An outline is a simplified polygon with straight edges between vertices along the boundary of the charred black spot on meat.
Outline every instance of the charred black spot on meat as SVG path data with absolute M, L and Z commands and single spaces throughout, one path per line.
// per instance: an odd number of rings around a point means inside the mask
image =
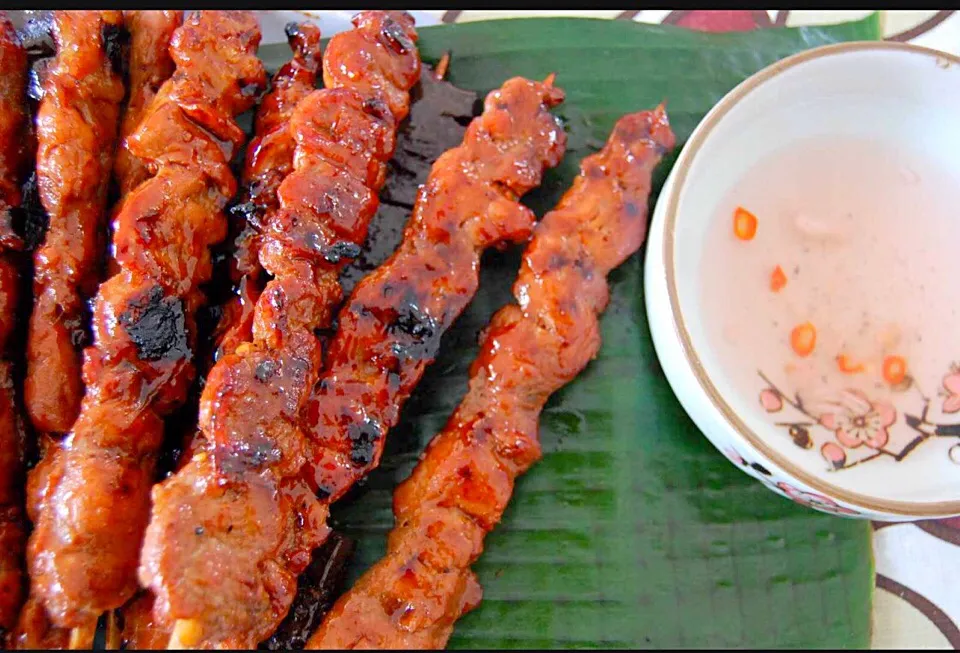
M 387 44 L 399 54 L 403 54 L 412 50 L 416 46 L 404 29 L 402 25 L 392 18 L 388 16 L 384 21 L 381 33 L 385 37 Z
M 281 459 L 282 453 L 275 441 L 263 435 L 258 434 L 235 444 L 229 451 L 218 451 L 216 457 L 219 469 L 226 474 L 232 474 L 241 475 L 253 470 L 261 468 L 266 465 L 273 465 Z
M 362 107 L 364 112 L 382 121 L 392 121 L 393 117 L 388 105 L 382 100 L 376 97 L 367 97 L 363 102 Z
M 397 316 L 389 326 L 388 331 L 396 340 L 392 345 L 392 351 L 398 358 L 420 360 L 427 360 L 435 357 L 439 348 L 441 329 L 439 322 L 420 308 L 412 290 L 408 290 L 406 298 L 399 305 Z
M 344 259 L 354 259 L 360 254 L 362 250 L 360 246 L 354 243 L 346 241 L 339 241 L 329 246 L 321 248 L 322 256 L 329 263 L 335 265 L 339 263 Z
M 104 51 L 110 61 L 112 69 L 116 74 L 122 74 L 124 67 L 124 53 L 129 37 L 129 32 L 120 25 L 105 23 L 101 30 Z
M 179 297 L 165 295 L 161 286 L 157 285 L 130 302 L 126 311 L 120 315 L 119 321 L 136 347 L 140 359 L 150 361 L 183 359 L 189 361 L 192 355 L 186 328 L 186 319 L 183 304 Z
M 365 418 L 361 421 L 350 423 L 347 430 L 347 435 L 351 445 L 350 456 L 351 463 L 359 467 L 364 467 L 370 464 L 373 460 L 376 442 L 383 436 L 383 430 L 379 423 L 369 418 Z
M 41 202 L 38 189 L 36 172 L 34 171 L 29 176 L 21 187 L 21 205 L 10 210 L 13 231 L 22 238 L 25 248 L 31 252 L 43 242 L 49 223 L 49 217 Z
M 262 361 L 256 366 L 254 374 L 257 380 L 264 383 L 277 374 L 278 365 L 275 361 L 268 359 Z

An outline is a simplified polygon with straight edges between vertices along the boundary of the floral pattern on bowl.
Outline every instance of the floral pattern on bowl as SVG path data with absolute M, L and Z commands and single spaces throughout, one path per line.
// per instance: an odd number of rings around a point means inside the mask
M 785 429 L 795 445 L 803 449 L 812 449 L 816 445 L 830 471 L 839 471 L 879 459 L 902 462 L 922 444 L 932 438 L 944 437 L 958 439 L 947 454 L 951 462 L 960 465 L 960 419 L 951 420 L 948 416 L 960 413 L 960 364 L 954 362 L 940 382 L 939 410 L 945 421 L 931 419 L 931 407 L 935 405 L 934 399 L 923 393 L 915 379 L 908 377 L 895 388 L 899 397 L 900 410 L 887 400 L 869 397 L 863 391 L 854 389 L 842 391 L 828 401 L 819 403 L 819 408 L 807 405 L 798 393 L 789 394 L 761 371 L 759 375 L 765 384 L 758 396 L 760 404 L 767 413 L 778 414 L 787 409 L 804 419 L 780 421 L 775 424 Z

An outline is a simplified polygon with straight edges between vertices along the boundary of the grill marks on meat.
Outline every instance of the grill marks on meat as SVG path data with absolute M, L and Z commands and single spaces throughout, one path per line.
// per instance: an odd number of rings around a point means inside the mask
M 114 165 L 114 173 L 118 181 L 121 197 L 126 195 L 149 177 L 150 173 L 145 164 L 130 152 L 125 141 L 136 129 L 160 88 L 174 72 L 174 63 L 169 53 L 170 42 L 175 29 L 180 25 L 180 11 L 166 10 L 128 10 L 123 12 L 125 26 L 130 34 L 129 51 L 129 95 L 120 128 L 121 141 L 117 150 Z
M 254 309 L 261 290 L 262 269 L 259 262 L 260 231 L 279 207 L 277 191 L 281 183 L 293 169 L 296 142 L 288 126 L 297 104 L 314 90 L 321 65 L 320 30 L 313 23 L 288 23 L 286 32 L 294 57 L 274 75 L 271 89 L 263 99 L 257 113 L 254 136 L 248 146 L 243 175 L 241 201 L 232 208 L 231 235 L 236 243 L 230 271 L 235 295 L 225 306 L 214 337 L 218 349 L 216 359 L 234 351 L 239 344 L 251 341 Z
M 12 250 L 20 249 L 21 244 L 13 230 L 11 213 L 21 202 L 20 186 L 27 158 L 24 133 L 28 129 L 26 107 L 27 56 L 8 16 L 0 11 L 0 357 L 0 410 L 0 645 L 4 632 L 12 629 L 24 598 L 25 578 L 23 557 L 26 541 L 23 482 L 24 478 L 25 428 L 14 388 L 13 366 L 7 355 L 16 323 L 20 289 L 19 269 Z
M 86 350 L 83 371 L 87 390 L 77 420 L 56 459 L 56 478 L 52 480 L 27 550 L 34 588 L 54 623 L 64 628 L 91 624 L 102 612 L 121 606 L 136 591 L 136 568 L 142 535 L 149 513 L 149 496 L 163 429 L 162 417 L 182 402 L 193 376 L 189 346 L 193 341 L 195 312 L 204 299 L 198 287 L 211 276 L 210 246 L 225 236 L 223 209 L 237 188 L 228 163 L 245 138 L 234 117 L 253 106 L 255 90 L 265 85 L 264 69 L 255 54 L 261 36 L 256 21 L 249 12 L 209 11 L 191 13 L 174 33 L 169 50 L 177 68 L 144 112 L 139 127 L 125 140 L 128 151 L 156 174 L 127 195 L 118 214 L 113 242 L 119 272 L 100 286 L 93 309 L 94 345 Z M 156 338 L 143 320 L 162 327 L 163 338 Z
M 298 415 L 320 373 L 321 346 L 314 330 L 329 326 L 334 308 L 340 300 L 339 270 L 360 251 L 395 144 L 397 125 L 409 111 L 409 92 L 420 76 L 420 63 L 412 17 L 400 12 L 367 11 L 356 15 L 353 30 L 333 36 L 322 59 L 326 89 L 312 92 L 298 104 L 290 119 L 289 132 L 296 145 L 293 168 L 277 189 L 278 210 L 256 212 L 260 233 L 259 262 L 273 277 L 256 302 L 251 341 L 222 356 L 208 375 L 201 400 L 199 424 L 209 444 L 175 475 L 155 488 L 153 513 L 144 544 L 139 578 L 157 594 L 156 610 L 163 617 L 190 626 L 176 629 L 182 645 L 221 645 L 252 648 L 271 634 L 287 613 L 296 592 L 297 575 L 309 564 L 311 552 L 327 538 L 327 506 L 318 501 L 313 487 L 297 476 L 309 444 L 298 425 Z M 263 141 L 252 161 L 270 154 Z M 184 629 L 192 635 L 189 642 L 179 635 Z
M 118 11 L 56 11 L 54 18 L 54 33 L 58 53 L 47 69 L 37 119 L 37 180 L 41 201 L 50 219 L 43 245 L 35 252 L 34 305 L 28 332 L 25 395 L 27 409 L 36 429 L 47 432 L 66 432 L 77 416 L 83 394 L 80 352 L 88 337 L 84 325 L 85 301 L 94 293 L 98 281 L 105 203 L 110 180 L 120 103 L 124 93 L 122 81 L 112 65 L 107 47 L 109 32 L 118 28 L 123 18 Z
M 528 245 L 513 292 L 518 303 L 501 309 L 491 320 L 471 372 L 468 393 L 441 433 L 433 440 L 409 479 L 397 488 L 394 498 L 396 526 L 389 536 L 387 555 L 371 569 L 337 602 L 307 648 L 443 648 L 457 619 L 480 602 L 481 589 L 470 567 L 481 553 L 484 537 L 500 520 L 511 495 L 515 479 L 539 459 L 538 416 L 549 396 L 575 377 L 596 354 L 600 346 L 599 316 L 610 298 L 605 276 L 639 248 L 646 234 L 647 205 L 653 169 L 675 142 L 663 108 L 621 117 L 603 150 L 583 160 L 580 174 L 556 208 L 541 221 Z
M 515 200 L 540 182 L 544 168 L 558 164 L 565 146 L 564 131 L 548 110 L 563 98 L 559 88 L 516 78 L 488 97 L 485 113 L 468 127 L 464 143 L 439 159 L 424 186 L 398 252 L 387 263 L 359 284 L 343 312 L 319 396 L 311 400 L 312 407 L 297 420 L 291 392 L 282 395 L 290 404 L 250 401 L 259 410 L 212 420 L 205 401 L 200 410 L 214 448 L 208 457 L 198 456 L 179 474 L 155 489 L 154 513 L 145 545 L 141 577 L 181 606 L 192 600 L 192 611 L 173 611 L 175 618 L 205 619 L 204 633 L 219 621 L 221 627 L 248 623 L 252 613 L 251 568 L 255 587 L 271 588 L 289 604 L 296 577 L 326 534 L 327 505 L 379 458 L 387 428 L 396 422 L 397 412 L 428 361 L 396 358 L 392 346 L 411 337 L 395 338 L 387 330 L 415 294 L 423 311 L 445 330 L 465 307 L 476 289 L 480 253 L 487 246 L 528 236 L 535 216 Z M 320 352 L 315 338 L 300 337 L 295 325 L 308 324 L 310 302 L 292 293 L 294 278 L 309 279 L 313 270 L 296 257 L 315 250 L 309 235 L 319 230 L 298 218 L 273 259 L 269 243 L 260 252 L 266 269 L 277 269 L 277 294 L 268 287 L 260 301 L 253 334 L 281 344 L 288 357 L 315 362 Z M 274 447 L 280 457 L 229 477 L 220 469 L 224 484 L 215 484 L 217 461 L 229 459 L 241 446 Z M 282 216 L 291 219 L 310 215 L 305 193 L 292 194 L 302 183 L 291 175 L 281 188 Z M 222 381 L 208 380 L 207 396 L 241 405 L 241 397 L 267 393 L 250 380 L 227 395 Z M 287 421 L 257 422 L 265 404 L 285 408 Z M 374 446 L 365 469 L 349 459 L 359 441 Z M 205 549 L 187 542 L 197 526 L 203 527 Z M 294 384 L 283 359 L 274 378 Z M 351 224 L 345 211 L 332 216 L 333 227 Z M 303 432 L 328 415 L 327 431 Z M 354 169 L 380 175 L 360 158 Z M 299 397 L 315 386 L 310 379 L 298 385 Z M 302 503 L 287 498 L 294 487 L 304 493 Z M 323 97 L 315 93 L 297 111 L 312 111 L 311 101 Z M 265 627 L 244 645 L 252 645 L 271 629 Z M 331 175 L 333 184 L 349 184 L 349 179 Z M 325 53 L 325 62 L 337 48 L 333 40 Z M 232 535 L 217 524 L 234 525 Z M 289 260 L 290 273 L 277 264 Z M 209 591 L 206 583 L 216 583 L 217 593 Z M 282 245 L 294 250 L 284 257 Z M 253 370 L 260 361 L 246 363 Z M 247 522 L 237 522 L 240 511 Z
M 528 236 L 536 218 L 516 199 L 538 185 L 545 168 L 557 165 L 565 150 L 565 135 L 558 121 L 547 110 L 562 101 L 562 91 L 551 84 L 514 78 L 486 97 L 483 114 L 469 125 L 462 145 L 443 154 L 436 162 L 426 183 L 421 189 L 401 245 L 388 261 L 361 281 L 339 316 L 339 330 L 327 353 L 327 370 L 305 409 L 305 426 L 315 442 L 303 471 L 333 502 L 379 463 L 387 431 L 397 423 L 399 411 L 435 355 L 441 337 L 470 302 L 477 289 L 480 254 L 487 248 L 508 241 L 522 241 Z

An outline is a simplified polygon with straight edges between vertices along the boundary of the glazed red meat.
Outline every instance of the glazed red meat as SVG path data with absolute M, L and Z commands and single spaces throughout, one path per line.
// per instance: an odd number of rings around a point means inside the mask
M 83 373 L 86 391 L 79 415 L 50 472 L 52 479 L 27 549 L 33 588 L 53 622 L 60 627 L 88 627 L 103 612 L 120 606 L 137 590 L 136 568 L 163 431 L 162 418 L 182 402 L 193 377 L 192 353 L 196 310 L 205 301 L 199 287 L 211 276 L 210 246 L 225 237 L 226 225 L 223 209 L 237 188 L 228 164 L 245 138 L 234 117 L 249 109 L 265 84 L 263 66 L 255 56 L 261 33 L 253 15 L 242 11 L 190 12 L 172 38 L 170 52 L 177 70 L 152 101 L 136 131 L 127 138 L 127 149 L 155 174 L 126 196 L 116 218 L 113 246 L 119 272 L 101 285 L 93 307 L 94 345 L 85 351 Z
M 27 153 L 24 144 L 27 130 L 26 99 L 27 57 L 13 26 L 5 13 L 0 12 L 0 356 L 4 356 L 10 347 L 10 339 L 16 323 L 20 283 L 18 266 L 10 251 L 21 246 L 13 231 L 11 211 L 21 204 L 20 185 Z M 25 431 L 15 393 L 12 365 L 9 359 L 0 359 L 0 645 L 5 632 L 13 628 L 24 597 L 25 581 L 23 554 L 26 540 L 23 501 Z
M 263 99 L 257 113 L 254 136 L 248 146 L 242 178 L 242 199 L 233 210 L 234 220 L 231 231 L 236 240 L 231 269 L 235 297 L 226 304 L 215 335 L 217 358 L 234 351 L 239 344 L 251 341 L 254 309 L 261 290 L 262 269 L 259 262 L 260 231 L 279 206 L 277 191 L 281 183 L 292 170 L 296 143 L 288 126 L 296 105 L 315 89 L 321 63 L 320 30 L 313 23 L 288 23 L 286 31 L 294 57 L 273 76 L 270 92 Z
M 154 490 L 154 511 L 144 544 L 141 581 L 156 592 L 159 618 L 180 621 L 171 641 L 183 645 L 224 645 L 251 648 L 270 635 L 287 613 L 296 591 L 296 578 L 327 533 L 326 512 L 307 483 L 296 478 L 296 448 L 304 446 L 296 425 L 298 414 L 320 372 L 321 347 L 314 330 L 329 326 L 334 308 L 340 302 L 339 269 L 360 252 L 395 143 L 397 126 L 409 111 L 409 92 L 419 78 L 420 65 L 413 20 L 405 13 L 374 11 L 358 14 L 354 29 L 331 38 L 324 59 L 324 70 L 352 68 L 354 74 L 326 77 L 326 89 L 310 93 L 293 111 L 288 130 L 296 144 L 292 168 L 277 191 L 279 209 L 263 212 L 258 260 L 273 277 L 257 300 L 250 341 L 221 357 L 208 376 L 200 404 L 200 425 L 209 447 L 196 453 L 177 474 Z M 272 475 L 261 478 L 259 465 L 285 463 L 286 478 L 274 486 Z M 362 53 L 363 68 L 342 53 Z M 374 87 L 367 78 L 381 80 Z
M 120 127 L 121 140 L 115 156 L 114 172 L 119 184 L 121 197 L 126 195 L 150 176 L 146 163 L 132 154 L 126 146 L 125 139 L 133 133 L 139 125 L 141 119 L 161 87 L 172 76 L 175 66 L 169 52 L 170 42 L 174 32 L 180 24 L 181 12 L 172 10 L 124 10 L 124 22 L 130 36 L 129 57 L 129 95 Z
M 644 239 L 652 170 L 675 142 L 663 109 L 621 117 L 603 150 L 582 161 L 580 174 L 556 208 L 541 220 L 527 249 L 513 291 L 517 304 L 506 306 L 495 314 L 484 334 L 480 352 L 471 369 L 468 393 L 441 433 L 434 438 L 411 477 L 397 488 L 394 498 L 396 526 L 389 536 L 387 555 L 373 567 L 337 603 L 308 644 L 308 648 L 354 648 L 419 649 L 445 647 L 457 619 L 480 601 L 481 589 L 470 567 L 481 553 L 485 535 L 500 521 L 517 477 L 539 459 L 538 416 L 549 396 L 574 378 L 596 354 L 600 346 L 599 316 L 608 302 L 607 274 L 637 250 Z
M 58 53 L 47 70 L 37 117 L 37 180 L 41 201 L 50 219 L 44 242 L 34 254 L 34 304 L 28 332 L 26 377 L 24 390 L 27 409 L 36 429 L 46 432 L 64 432 L 69 430 L 79 410 L 84 388 L 81 377 L 81 348 L 88 337 L 84 323 L 84 304 L 96 290 L 99 279 L 106 197 L 111 175 L 120 106 L 124 93 L 122 80 L 114 70 L 106 48 L 107 29 L 119 29 L 123 18 L 120 11 L 57 11 L 54 16 L 54 34 Z
M 319 353 L 315 338 L 298 336 L 318 302 L 304 292 L 295 296 L 293 280 L 314 274 L 301 258 L 314 251 L 335 262 L 348 251 L 358 218 L 330 203 L 330 226 L 292 218 L 308 214 L 310 189 L 324 177 L 287 178 L 280 190 L 286 239 L 265 243 L 260 256 L 267 269 L 292 270 L 273 295 L 269 286 L 259 302 L 253 335 L 296 355 L 246 358 L 247 382 L 211 378 L 200 413 L 212 447 L 155 490 L 153 517 L 145 544 L 141 577 L 166 598 L 168 614 L 186 622 L 197 639 L 225 631 L 264 611 L 250 606 L 293 597 L 296 576 L 310 560 L 310 553 L 326 536 L 327 504 L 376 462 L 387 429 L 395 422 L 397 412 L 434 354 L 437 341 L 471 299 L 477 287 L 477 270 L 482 250 L 498 243 L 527 238 L 535 216 L 516 199 L 540 183 L 544 169 L 559 162 L 565 147 L 564 131 L 548 110 L 563 98 L 559 88 L 517 78 L 488 96 L 483 115 L 470 125 L 462 145 L 444 154 L 436 163 L 420 194 L 400 247 L 390 260 L 358 285 L 343 311 L 319 391 L 305 413 L 294 400 L 311 391 Z M 325 139 L 342 147 L 332 151 L 371 180 L 383 178 L 372 156 L 359 153 L 383 151 L 376 138 L 359 150 L 343 146 L 344 139 Z M 324 71 L 335 81 L 350 70 L 328 65 L 341 44 L 331 41 L 324 58 Z M 322 414 L 341 417 L 334 432 L 314 428 Z M 330 458 L 348 468 L 328 482 L 323 464 Z M 330 175 L 333 181 L 362 198 L 361 186 L 344 177 Z M 286 417 L 268 424 L 260 421 L 265 404 Z M 325 135 L 322 121 L 299 126 L 301 134 Z M 226 403 L 248 407 L 247 413 L 222 414 L 217 409 Z M 317 290 L 332 295 L 337 289 L 332 281 Z M 281 235 L 279 219 L 265 233 Z M 314 111 L 309 99 L 296 113 Z M 327 229 L 343 236 L 332 244 Z M 345 52 L 345 61 L 352 61 L 355 50 Z

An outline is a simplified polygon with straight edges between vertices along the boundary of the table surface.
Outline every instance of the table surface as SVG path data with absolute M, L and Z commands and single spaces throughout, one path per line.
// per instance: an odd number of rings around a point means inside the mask
M 873 649 L 899 648 L 960 649 L 960 593 L 954 589 L 960 586 L 960 518 L 902 524 L 874 524 L 874 553 L 877 573 L 873 620 Z M 786 25 L 791 26 L 826 24 L 858 19 L 870 14 L 871 10 L 678 10 L 510 11 L 454 10 L 421 12 L 446 23 L 520 16 L 573 15 L 669 24 L 710 31 L 746 30 Z M 886 10 L 880 12 L 885 39 L 910 42 L 960 55 L 960 12 L 952 10 Z
M 960 518 L 902 524 L 874 524 L 874 553 L 877 572 L 873 619 L 873 649 L 906 648 L 960 649 L 960 592 L 954 590 L 960 582 Z M 670 24 L 707 31 L 751 30 L 771 27 L 827 24 L 860 19 L 873 12 L 866 10 L 574 10 L 550 11 L 424 10 L 414 12 L 419 24 L 446 23 L 528 16 L 580 16 Z M 952 10 L 885 10 L 880 12 L 885 39 L 910 42 L 960 55 L 960 12 Z M 328 35 L 348 27 L 350 12 L 305 12 L 313 15 Z M 265 33 L 275 28 L 277 40 L 282 40 L 282 21 L 286 21 L 281 12 L 265 12 L 277 25 L 264 25 Z

